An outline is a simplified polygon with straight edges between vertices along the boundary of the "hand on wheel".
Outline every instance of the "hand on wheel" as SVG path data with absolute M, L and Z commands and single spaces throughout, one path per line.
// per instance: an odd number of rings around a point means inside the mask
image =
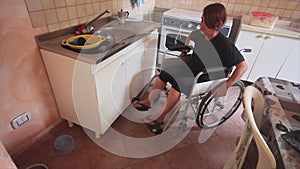
M 212 94 L 217 97 L 222 97 L 226 96 L 227 91 L 227 87 L 226 83 L 223 83 L 223 84 L 219 86 L 216 90 L 214 90 Z

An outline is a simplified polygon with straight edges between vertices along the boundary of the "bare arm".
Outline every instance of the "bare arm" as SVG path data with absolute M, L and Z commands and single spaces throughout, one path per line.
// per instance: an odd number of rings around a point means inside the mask
M 237 81 L 241 78 L 246 71 L 247 71 L 248 67 L 245 61 L 242 62 L 236 65 L 236 68 L 232 74 L 226 82 L 226 86 L 227 88 L 234 84 Z
M 215 91 L 214 90 L 214 95 L 217 96 L 225 96 L 226 94 L 227 89 L 235 83 L 235 82 L 239 80 L 246 71 L 248 68 L 248 67 L 245 61 L 242 62 L 236 65 L 236 68 L 232 74 L 227 80 L 226 83 L 225 83 L 221 86 Z

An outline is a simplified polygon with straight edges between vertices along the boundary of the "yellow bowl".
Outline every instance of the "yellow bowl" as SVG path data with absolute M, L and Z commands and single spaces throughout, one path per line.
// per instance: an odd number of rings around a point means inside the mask
M 107 39 L 103 36 L 99 36 L 91 34 L 84 34 L 82 35 L 78 35 L 71 37 L 66 40 L 63 40 L 61 43 L 62 46 L 74 49 L 91 49 L 97 47 L 103 42 Z

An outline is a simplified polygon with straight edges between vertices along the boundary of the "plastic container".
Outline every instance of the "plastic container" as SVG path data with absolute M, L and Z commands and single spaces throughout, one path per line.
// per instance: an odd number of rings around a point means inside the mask
M 278 19 L 278 17 L 270 13 L 262 12 L 257 12 L 255 11 L 251 13 L 251 17 L 249 23 L 250 25 L 262 27 L 267 28 L 271 28 L 271 29 L 273 28 L 275 24 Z
M 65 155 L 71 152 L 76 146 L 76 141 L 72 136 L 68 135 L 62 135 L 60 136 L 55 140 L 54 145 L 56 154 L 63 155 Z
M 48 169 L 48 167 L 44 164 L 35 164 L 33 165 L 32 165 L 26 168 L 27 169 Z

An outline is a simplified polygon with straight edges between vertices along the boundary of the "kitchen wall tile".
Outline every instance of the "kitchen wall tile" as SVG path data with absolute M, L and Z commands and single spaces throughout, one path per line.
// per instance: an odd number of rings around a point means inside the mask
M 76 1 L 74 0 L 66 0 L 66 4 L 67 6 L 71 6 L 76 5 Z
M 77 7 L 77 15 L 78 17 L 82 17 L 87 15 L 87 13 L 85 5 L 79 5 L 75 6 Z
M 66 22 L 61 22 L 59 23 L 60 29 L 70 27 L 70 22 L 68 21 L 64 21 Z
M 228 3 L 227 6 L 227 10 L 232 11 L 234 10 L 234 5 L 235 7 L 234 3 Z
M 106 9 L 105 10 L 108 9 L 113 9 L 113 5 L 111 0 L 109 1 L 105 1 L 106 5 Z M 103 10 L 103 11 L 104 11 L 104 10 Z
M 107 6 L 106 2 L 100 2 L 100 7 L 101 11 L 103 11 L 107 9 L 108 9 Z
M 76 4 L 78 5 L 79 4 L 84 4 L 84 0 L 76 0 Z
M 276 8 L 278 4 L 278 1 L 272 1 L 269 3 L 269 7 Z
M 86 7 L 87 15 L 93 15 L 94 14 L 93 5 L 94 4 L 86 4 L 85 7 Z
M 268 8 L 267 7 L 266 12 L 273 14 L 275 13 L 275 8 Z
M 235 4 L 234 9 L 234 11 L 238 12 L 242 11 L 242 5 L 240 4 Z
M 40 0 L 33 1 L 31 0 L 26 0 L 27 7 L 29 12 L 34 11 L 42 10 L 42 5 Z
M 52 32 L 60 29 L 59 23 L 54 23 L 56 24 L 48 24 L 48 28 L 49 32 Z
M 286 9 L 292 10 L 296 9 L 296 7 L 298 3 L 299 2 L 291 1 L 289 2 L 288 3 Z
M 79 22 L 78 18 L 76 18 L 71 20 L 70 21 L 70 26 L 74 26 L 79 24 Z
M 41 0 L 41 2 L 43 9 L 51 9 L 55 8 L 55 5 L 54 0 Z M 35 0 L 31 0 L 33 1 Z
M 112 3 L 112 10 L 114 11 L 118 9 L 118 1 L 117 0 L 113 0 Z
M 258 6 L 251 6 L 250 9 L 250 11 L 257 11 L 258 10 Z
M 53 1 L 55 2 L 56 9 L 57 8 L 65 7 L 66 5 L 66 1 L 64 0 L 57 0 Z
M 244 13 L 248 13 L 250 9 L 251 6 L 250 5 L 246 5 L 246 4 L 242 6 L 242 8 L 241 12 Z
M 294 20 L 298 19 L 299 21 L 300 15 L 300 11 L 294 11 L 292 17 L 292 19 L 296 19 Z
M 77 10 L 76 6 L 69 6 L 71 7 L 67 7 L 67 11 L 68 13 L 69 19 L 72 19 L 77 18 Z
M 45 10 L 44 12 L 47 24 L 59 23 L 58 22 L 58 17 L 55 9 L 48 9 L 50 10 Z
M 33 12 L 32 12 L 29 14 L 31 19 L 32 19 L 32 23 L 33 27 L 38 27 L 46 25 L 46 21 L 43 11 L 35 11 Z
M 296 10 L 299 11 L 300 9 L 300 2 L 298 2 L 296 6 Z
M 279 0 L 278 4 L 278 8 L 285 9 L 287 7 L 288 1 L 284 0 Z
M 270 2 L 270 0 L 261 0 L 261 2 L 259 6 L 266 7 L 268 7 Z
M 248 5 L 252 4 L 252 0 L 244 0 L 244 2 L 243 3 Z
M 282 16 L 284 12 L 284 9 L 280 9 L 278 8 L 276 9 L 274 14 L 278 16 Z
M 69 19 L 68 15 L 67 8 L 58 8 L 57 11 L 58 21 L 67 21 Z
M 261 1 L 262 0 L 253 0 L 251 4 L 254 5 L 259 6 Z
M 94 3 L 93 4 L 93 9 L 94 13 L 98 14 L 99 12 L 100 14 L 100 3 L 98 2 Z
M 262 11 L 266 12 L 267 11 L 267 7 L 262 6 L 258 6 L 258 11 Z
M 283 17 L 286 18 L 291 18 L 293 13 L 293 11 L 289 10 L 285 10 L 283 14 Z

